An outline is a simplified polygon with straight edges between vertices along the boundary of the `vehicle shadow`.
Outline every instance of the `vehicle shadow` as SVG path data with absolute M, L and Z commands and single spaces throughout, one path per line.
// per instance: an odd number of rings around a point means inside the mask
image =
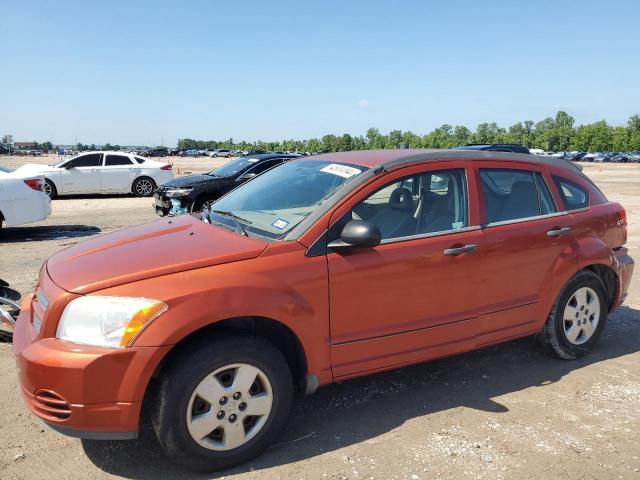
M 101 233 L 101 229 L 95 226 L 81 225 L 50 225 L 45 226 L 23 227 L 11 227 L 0 230 L 0 243 L 16 243 L 28 241 L 65 240 L 63 239 L 91 236 Z
M 132 193 L 113 193 L 109 194 L 79 194 L 59 196 L 55 197 L 52 201 L 55 202 L 60 201 L 84 199 L 99 199 L 122 198 L 152 198 L 150 197 L 137 197 Z
M 558 381 L 564 376 L 592 364 L 640 351 L 640 310 L 622 306 L 610 319 L 596 349 L 584 358 L 574 361 L 562 361 L 542 351 L 531 337 L 449 358 L 320 388 L 314 396 L 299 398 L 292 413 L 288 428 L 279 442 L 259 457 L 245 464 L 223 472 L 208 474 L 198 474 L 181 469 L 167 461 L 149 423 L 143 423 L 139 440 L 122 442 L 82 441 L 84 451 L 95 465 L 108 473 L 133 479 L 186 478 L 206 479 L 258 470 L 303 460 L 370 439 L 395 429 L 408 420 L 461 406 L 494 413 L 508 412 L 507 407 L 492 399 L 509 393 L 532 387 L 541 388 Z

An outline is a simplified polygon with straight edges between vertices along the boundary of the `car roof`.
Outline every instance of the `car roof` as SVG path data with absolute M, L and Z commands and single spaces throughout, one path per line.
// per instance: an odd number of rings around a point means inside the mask
M 581 170 L 576 165 L 556 157 L 520 153 L 476 150 L 415 149 L 396 149 L 392 150 L 371 150 L 328 153 L 299 158 L 303 161 L 330 161 L 353 164 L 371 168 L 382 167 L 387 170 L 410 163 L 419 163 L 431 161 L 462 160 L 493 160 L 516 161 L 552 165 L 576 171 Z

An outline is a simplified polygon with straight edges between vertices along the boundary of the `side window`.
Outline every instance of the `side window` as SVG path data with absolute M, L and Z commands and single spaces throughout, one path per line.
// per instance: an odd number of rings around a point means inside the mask
M 132 163 L 128 156 L 120 155 L 106 155 L 105 166 L 131 165 Z
M 258 175 L 271 168 L 282 163 L 284 161 L 281 159 L 274 159 L 272 160 L 268 160 L 260 163 L 248 171 L 247 173 L 253 173 Z
M 540 192 L 533 171 L 505 169 L 480 169 L 480 176 L 487 219 L 487 223 L 491 223 L 538 216 L 552 211 L 553 203 L 546 188 L 547 206 L 544 200 L 546 186 L 543 181 L 544 188 Z
M 102 165 L 102 154 L 88 154 L 76 158 L 67 163 L 66 165 L 70 165 L 74 167 L 97 167 Z
M 468 226 L 466 181 L 463 169 L 432 172 L 403 178 L 384 186 L 356 205 L 352 212 L 352 218 L 366 220 L 376 225 L 381 231 L 383 240 L 430 233 L 449 231 Z
M 583 188 L 568 180 L 561 177 L 553 176 L 553 179 L 560 193 L 566 210 L 572 210 L 589 207 L 589 199 L 588 192 Z
M 546 214 L 556 213 L 557 210 L 552 197 L 549 189 L 546 183 L 542 174 L 538 172 L 534 172 L 534 176 L 539 195 L 540 201 L 541 212 L 543 215 Z

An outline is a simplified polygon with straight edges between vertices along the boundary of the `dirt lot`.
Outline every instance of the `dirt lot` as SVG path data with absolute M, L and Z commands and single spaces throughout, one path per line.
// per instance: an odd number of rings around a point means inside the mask
M 640 272 L 636 272 L 627 304 L 612 315 L 597 350 L 582 360 L 571 362 L 557 360 L 542 353 L 530 338 L 448 359 L 325 387 L 313 396 L 299 399 L 282 442 L 254 461 L 221 475 L 199 476 L 176 469 L 165 461 L 146 424 L 138 442 L 95 442 L 65 438 L 48 430 L 22 406 L 10 345 L 0 344 L 0 478 L 104 478 L 119 477 L 139 479 L 185 478 L 344 479 L 519 478 L 640 479 Z M 56 250 L 96 234 L 156 219 L 150 200 L 125 197 L 84 197 L 54 200 L 52 217 L 43 222 L 22 228 L 10 228 L 0 234 L 0 275 L 24 294 L 31 290 L 42 262 Z M 629 245 L 632 256 L 640 259 L 640 165 L 585 165 L 585 170 L 610 198 L 626 206 L 630 227 Z M 181 173 L 209 170 L 214 163 L 208 159 L 174 159 Z M 0 158 L 0 164 L 17 166 L 23 160 Z

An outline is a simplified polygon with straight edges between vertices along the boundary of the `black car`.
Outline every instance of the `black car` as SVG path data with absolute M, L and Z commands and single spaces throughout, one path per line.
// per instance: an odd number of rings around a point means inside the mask
M 157 147 L 144 152 L 143 155 L 146 157 L 164 157 L 169 155 L 169 152 L 167 148 L 163 147 Z
M 162 184 L 156 189 L 154 196 L 156 213 L 161 216 L 182 214 L 201 211 L 209 207 L 212 202 L 236 187 L 269 169 L 291 159 L 298 158 L 298 155 L 288 155 L 263 154 L 251 156 L 241 157 L 226 164 L 211 172 L 200 175 L 193 175 L 177 178 Z
M 488 151 L 509 152 L 531 154 L 528 148 L 522 145 L 518 144 L 469 144 L 467 145 L 451 148 L 458 150 L 477 150 Z

